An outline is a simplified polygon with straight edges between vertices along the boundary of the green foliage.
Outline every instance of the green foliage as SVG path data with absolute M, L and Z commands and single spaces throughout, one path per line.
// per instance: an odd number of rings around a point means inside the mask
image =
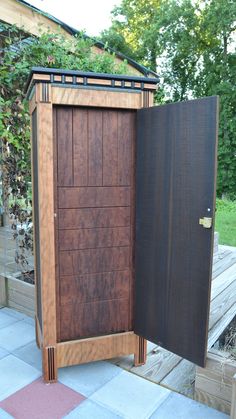
M 143 0 L 123 0 L 120 6 L 114 9 L 112 27 L 106 32 L 111 34 L 110 41 L 110 47 L 114 40 L 112 33 L 117 32 L 123 40 L 123 50 L 129 48 L 133 49 L 136 59 L 157 70 L 163 81 L 161 85 L 161 98 L 163 103 L 163 89 L 164 91 L 164 101 L 169 102 L 213 95 L 220 95 L 220 112 L 218 166 L 218 178 L 217 193 L 219 197 L 227 196 L 233 199 L 236 195 L 236 55 L 235 44 L 236 22 L 236 1 L 230 0 L 158 0 L 147 2 Z
M 235 213 L 236 216 L 236 201 L 232 201 L 227 199 L 221 199 L 217 198 L 216 203 L 216 209 L 219 214 L 219 212 L 230 213 Z
M 43 32 L 39 38 L 34 37 L 24 40 L 25 33 L 15 27 L 1 24 L 1 33 L 8 34 L 1 39 L 2 48 L 0 58 L 1 69 L 0 74 L 0 132 L 2 155 L 1 161 L 2 165 L 3 191 L 5 207 L 5 211 L 10 213 L 13 223 L 14 237 L 19 240 L 20 251 L 16 255 L 16 260 L 24 271 L 28 269 L 28 264 L 25 254 L 33 247 L 32 236 L 31 187 L 30 142 L 30 120 L 28 110 L 28 103 L 25 98 L 24 89 L 31 67 L 38 66 L 110 73 L 127 73 L 126 61 L 118 65 L 114 56 L 107 51 L 99 55 L 92 50 L 93 42 L 82 34 L 72 38 L 68 39 L 59 32 L 55 34 Z
M 148 66 L 155 71 L 156 69 L 156 59 L 158 48 L 155 31 L 153 30 L 153 26 L 159 7 L 161 0 L 149 0 L 148 2 L 145 0 L 123 0 L 120 6 L 114 8 L 112 13 L 113 17 L 112 26 L 107 30 L 102 32 L 101 36 L 102 42 L 107 42 L 109 46 L 120 51 L 138 61 Z
M 219 236 L 220 244 L 224 244 L 232 246 L 236 246 L 236 201 L 232 201 L 225 199 L 217 199 L 216 205 L 217 211 L 216 210 L 215 230 L 219 232 Z

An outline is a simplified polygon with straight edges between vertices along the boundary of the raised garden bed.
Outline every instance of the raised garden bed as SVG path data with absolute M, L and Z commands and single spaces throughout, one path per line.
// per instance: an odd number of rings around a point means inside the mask
M 221 347 L 225 350 L 222 350 L 212 348 L 208 351 L 206 366 L 205 368 L 196 367 L 195 395 L 195 399 L 225 413 L 230 414 L 234 411 L 234 415 L 236 415 L 235 409 L 236 409 L 234 397 L 235 397 L 235 381 L 234 377 L 236 376 L 236 349 L 235 345 L 236 341 L 236 318 L 235 318 L 220 337 L 216 346 Z
M 0 305 L 4 305 L 17 310 L 33 318 L 35 314 L 35 288 L 32 282 L 32 276 L 28 276 L 26 277 L 19 272 L 13 275 L 8 274 L 6 275 L 0 274 Z M 26 281 L 28 277 L 28 283 Z

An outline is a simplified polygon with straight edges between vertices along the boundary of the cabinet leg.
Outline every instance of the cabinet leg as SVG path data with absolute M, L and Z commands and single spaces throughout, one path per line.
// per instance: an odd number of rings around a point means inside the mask
M 41 347 L 39 339 L 39 333 L 38 328 L 37 317 L 35 317 L 35 334 L 37 347 L 40 349 Z
M 57 372 L 56 353 L 56 347 L 51 346 L 49 347 L 44 347 L 42 351 L 43 365 L 43 373 L 44 381 L 48 383 L 58 382 L 57 381 Z
M 146 363 L 147 351 L 147 342 L 144 338 L 140 337 L 138 337 L 137 340 L 137 349 L 135 354 L 134 355 L 134 366 L 138 366 L 143 365 Z

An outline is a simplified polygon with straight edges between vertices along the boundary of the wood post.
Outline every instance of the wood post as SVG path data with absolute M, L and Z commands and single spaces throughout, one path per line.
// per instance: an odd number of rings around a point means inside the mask
M 146 363 L 147 353 L 147 342 L 144 338 L 140 337 L 138 337 L 137 340 L 137 350 L 135 354 L 134 355 L 134 366 L 140 366 L 145 364 Z
M 7 298 L 6 281 L 4 275 L 0 275 L 0 307 L 3 307 L 7 305 Z
M 232 419 L 236 419 L 236 374 L 235 374 L 232 381 L 232 392 L 231 407 L 231 411 L 230 418 Z
M 43 373 L 44 381 L 48 383 L 52 383 L 57 381 L 57 371 L 56 352 L 56 348 L 55 346 L 51 346 L 49 347 L 44 347 L 42 352 L 43 360 L 42 358 L 43 369 Z

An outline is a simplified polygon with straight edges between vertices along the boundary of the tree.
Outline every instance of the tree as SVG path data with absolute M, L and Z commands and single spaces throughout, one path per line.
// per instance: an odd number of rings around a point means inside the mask
M 153 24 L 158 13 L 161 0 L 123 0 L 120 6 L 114 8 L 112 15 L 113 16 L 112 25 L 108 30 L 102 32 L 101 37 L 102 41 L 107 43 L 107 45 L 131 57 L 145 65 L 148 64 L 151 69 L 155 71 L 156 67 L 156 60 L 158 48 L 156 36 L 153 30 Z
M 236 35 L 236 0 L 163 0 L 146 2 L 142 0 L 123 0 L 120 6 L 113 11 L 113 20 L 112 25 L 108 32 L 117 32 L 123 40 L 122 48 L 132 48 L 136 58 L 158 72 L 163 80 L 162 87 L 164 89 L 166 102 L 183 100 L 211 95 L 220 95 L 220 106 L 218 183 L 217 192 L 219 196 L 225 195 L 236 197 L 236 72 L 236 53 L 235 49 Z M 113 39 L 111 35 L 111 44 Z

